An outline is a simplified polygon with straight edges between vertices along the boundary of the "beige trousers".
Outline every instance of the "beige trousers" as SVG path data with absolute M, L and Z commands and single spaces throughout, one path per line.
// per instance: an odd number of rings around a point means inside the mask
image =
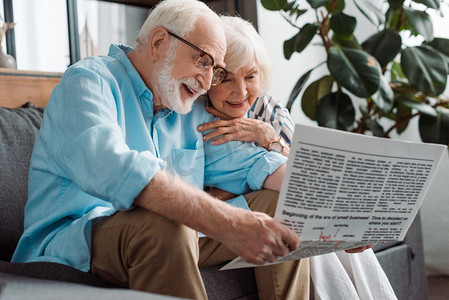
M 236 255 L 225 246 L 207 237 L 199 239 L 197 232 L 187 227 L 144 209 L 137 208 L 131 211 L 119 212 L 98 222 L 94 227 L 92 235 L 91 264 L 91 273 L 118 285 L 132 289 L 192 299 L 207 299 L 205 288 L 198 268 L 215 265 L 234 259 Z M 308 258 L 275 265 L 254 268 L 258 291 L 260 299 L 309 299 L 309 263 Z M 278 194 L 271 191 L 260 191 L 245 195 L 249 205 L 252 210 L 264 212 L 272 216 L 275 210 Z

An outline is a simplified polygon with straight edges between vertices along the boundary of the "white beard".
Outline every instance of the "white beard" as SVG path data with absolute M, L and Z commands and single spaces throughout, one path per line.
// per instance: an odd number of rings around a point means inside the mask
M 200 84 L 194 77 L 186 77 L 179 80 L 175 80 L 172 75 L 175 48 L 167 50 L 167 56 L 162 62 L 158 78 L 161 94 L 160 96 L 162 105 L 180 114 L 186 114 L 190 112 L 194 101 L 201 95 L 206 93 L 206 90 L 200 88 Z M 181 99 L 181 88 L 184 89 L 183 84 L 197 91 L 197 92 L 190 97 L 184 100 Z

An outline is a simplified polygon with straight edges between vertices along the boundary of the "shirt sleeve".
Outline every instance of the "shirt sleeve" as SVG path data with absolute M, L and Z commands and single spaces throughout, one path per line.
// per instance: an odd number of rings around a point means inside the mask
M 45 115 L 47 119 L 45 140 L 48 151 L 48 167 L 52 173 L 71 180 L 85 192 L 94 196 L 110 202 L 116 209 L 123 210 L 131 208 L 134 199 L 162 166 L 162 161 L 158 159 L 149 151 L 138 152 L 130 149 L 125 142 L 124 132 L 119 124 L 117 103 L 115 97 L 120 97 L 119 88 L 113 86 L 113 79 L 105 79 L 105 75 L 101 76 L 94 71 L 81 68 L 72 68 L 67 71 L 52 95 L 53 100 L 46 109 Z
M 248 112 L 247 117 L 260 120 L 267 123 L 271 125 L 280 136 L 290 145 L 292 140 L 294 127 L 289 111 L 280 104 L 280 102 L 271 96 L 265 95 L 258 98 Z
M 232 141 L 221 145 L 211 145 L 210 141 L 204 144 L 205 156 L 205 185 L 222 189 L 237 194 L 243 194 L 253 190 L 260 190 L 267 176 L 272 174 L 278 167 L 286 162 L 287 158 L 278 153 L 272 152 L 267 152 L 263 147 L 257 147 L 250 143 L 244 143 L 236 141 Z

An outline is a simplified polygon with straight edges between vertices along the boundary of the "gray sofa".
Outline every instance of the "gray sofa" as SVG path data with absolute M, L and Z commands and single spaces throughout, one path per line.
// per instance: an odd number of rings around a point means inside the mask
M 35 138 L 42 119 L 42 110 L 31 107 L 14 108 L 0 108 L 0 272 L 0 299 L 23 298 L 27 295 L 31 297 L 44 299 L 59 298 L 61 293 L 69 298 L 95 299 L 101 295 L 106 298 L 116 298 L 159 299 L 156 295 L 141 293 L 119 288 L 87 273 L 61 264 L 40 262 L 26 263 L 11 263 L 10 260 L 23 229 L 23 211 L 27 196 L 28 167 Z M 421 227 L 419 216 L 413 224 L 404 242 L 381 244 L 375 247 L 376 254 L 388 277 L 399 299 L 427 299 L 427 284 L 424 268 Z M 209 299 L 258 299 L 253 269 L 244 269 L 218 272 L 219 266 L 201 269 Z

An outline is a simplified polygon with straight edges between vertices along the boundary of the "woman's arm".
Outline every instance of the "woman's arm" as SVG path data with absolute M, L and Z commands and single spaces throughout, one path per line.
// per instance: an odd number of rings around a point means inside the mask
M 203 124 L 197 129 L 201 132 L 212 131 L 204 135 L 204 140 L 207 141 L 214 139 L 211 143 L 213 145 L 218 145 L 226 143 L 233 140 L 245 142 L 253 142 L 267 149 L 271 142 L 281 139 L 285 141 L 282 153 L 281 154 L 288 157 L 290 148 L 289 147 L 293 134 L 293 130 L 294 126 L 289 113 L 285 108 L 281 107 L 277 101 L 270 96 L 264 96 L 258 98 L 254 104 L 248 112 L 248 118 L 242 118 L 232 119 L 217 110 L 211 106 L 206 106 L 206 111 L 222 119 Z M 216 188 L 210 188 L 205 191 L 214 197 L 224 201 L 234 198 L 235 194 Z M 276 178 L 275 175 L 264 183 L 270 184 L 272 179 Z
M 290 145 L 293 137 L 294 125 L 291 118 L 289 111 L 285 108 L 274 98 L 268 95 L 260 96 L 248 111 L 246 116 L 251 119 L 261 120 L 271 125 L 278 134 Z
M 251 118 L 241 118 L 231 119 L 222 113 L 211 107 L 205 107 L 208 112 L 217 116 L 222 119 L 203 124 L 197 129 L 201 132 L 212 130 L 212 131 L 204 135 L 204 140 L 207 141 L 214 139 L 211 143 L 213 145 L 219 145 L 234 140 L 245 142 L 254 142 L 267 149 L 272 142 L 282 139 L 285 143 L 282 152 L 283 156 L 288 156 L 289 152 L 289 145 L 293 132 L 293 123 L 287 110 L 283 109 L 272 97 L 265 96 L 258 98 L 252 109 L 248 114 Z

